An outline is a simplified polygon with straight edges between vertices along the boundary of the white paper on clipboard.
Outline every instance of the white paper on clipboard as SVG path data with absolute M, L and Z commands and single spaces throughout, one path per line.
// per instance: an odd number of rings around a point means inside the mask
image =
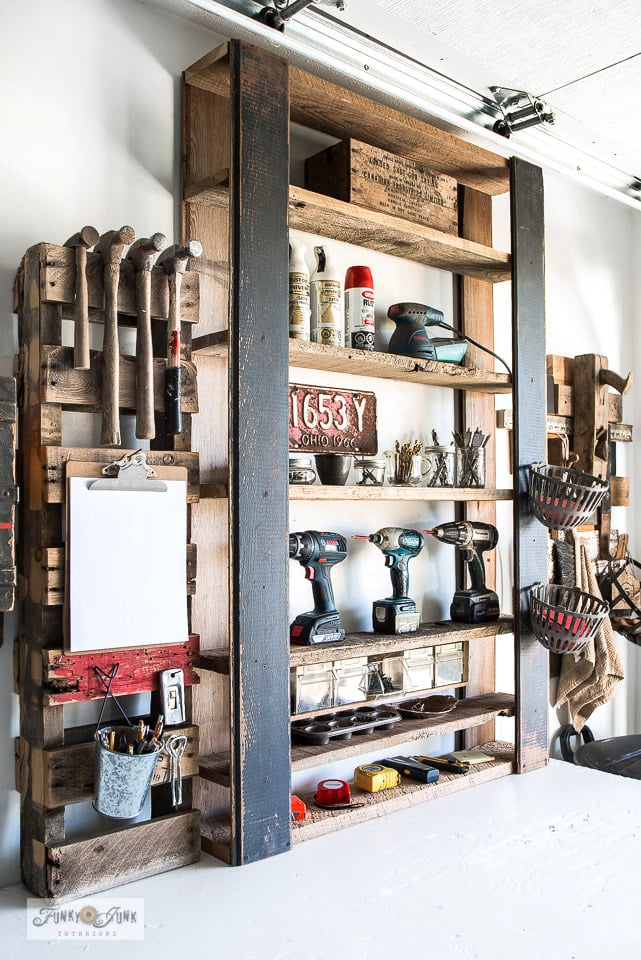
M 186 642 L 188 635 L 186 585 L 187 489 L 185 480 L 166 480 L 166 492 L 150 492 L 142 490 L 91 490 L 94 479 L 82 476 L 68 476 L 67 569 L 67 649 L 77 652 Z

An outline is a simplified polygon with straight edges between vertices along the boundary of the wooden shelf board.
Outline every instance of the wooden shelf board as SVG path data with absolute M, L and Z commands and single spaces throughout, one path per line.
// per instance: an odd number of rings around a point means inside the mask
M 364 376 L 437 387 L 445 387 L 494 394 L 509 394 L 513 388 L 509 374 L 473 367 L 466 367 L 444 362 L 424 360 L 380 352 L 355 350 L 290 339 L 289 344 L 289 362 L 292 367 L 321 370 L 357 376 Z M 225 330 L 195 338 L 193 342 L 193 355 L 222 356 L 227 354 L 228 331 Z
M 435 127 L 424 121 L 407 115 L 393 107 L 373 101 L 366 96 L 290 65 L 289 76 L 291 121 L 341 139 L 352 137 L 426 165 L 429 169 L 455 177 L 458 181 L 490 195 L 502 194 L 509 189 L 509 165 L 505 158 Z M 229 47 L 224 44 L 185 70 L 186 83 L 225 97 L 229 97 Z
M 231 823 L 228 817 L 221 816 L 201 819 L 201 846 L 204 851 L 228 864 L 231 864 L 231 848 L 232 838 Z
M 197 669 L 209 671 L 225 675 L 229 675 L 230 659 L 229 647 L 221 647 L 219 648 L 211 648 L 207 650 L 201 650 L 196 666 Z
M 416 487 L 409 487 L 386 485 L 381 487 L 353 485 L 337 486 L 316 484 L 308 486 L 293 484 L 289 487 L 289 500 L 312 501 L 339 500 L 362 501 L 416 501 L 439 502 L 470 502 L 511 500 L 514 492 L 510 489 L 491 489 Z
M 514 772 L 514 745 L 498 742 L 491 742 L 479 748 L 496 758 L 491 762 L 478 765 L 465 775 L 441 773 L 437 783 L 426 785 L 405 779 L 399 787 L 371 794 L 352 787 L 352 799 L 365 805 L 353 810 L 348 809 L 332 811 L 319 809 L 314 805 L 313 794 L 298 794 L 307 807 L 307 815 L 304 821 L 292 823 L 292 842 L 296 843 L 329 833 L 335 830 L 354 825 L 463 790 L 509 775 Z
M 380 750 L 384 752 L 407 741 L 420 740 L 482 725 L 501 715 L 513 716 L 514 712 L 514 695 L 494 693 L 472 698 L 460 700 L 454 710 L 447 714 L 437 717 L 418 719 L 404 719 L 386 730 L 373 730 L 370 734 L 360 735 L 354 734 L 350 740 L 331 740 L 325 745 L 315 745 L 292 742 L 292 770 L 303 770 Z
M 373 730 L 370 734 L 354 735 L 348 740 L 331 740 L 325 745 L 315 745 L 293 742 L 291 751 L 292 771 L 312 768 L 379 750 L 387 751 L 399 744 L 415 740 L 420 740 L 482 725 L 500 715 L 514 716 L 515 700 L 512 694 L 494 693 L 459 701 L 454 711 L 442 716 L 419 719 L 404 719 L 387 730 Z M 229 750 L 200 758 L 200 777 L 229 788 Z
M 359 376 L 373 377 L 416 384 L 492 393 L 510 393 L 512 388 L 510 375 L 478 368 L 470 368 L 440 361 L 424 360 L 380 352 L 355 350 L 290 339 L 289 344 L 289 364 L 294 367 L 323 370 Z
M 320 194 L 295 186 L 289 186 L 289 228 L 297 229 L 432 267 L 494 283 L 511 280 L 511 259 L 508 253 L 426 226 Z M 187 202 L 225 209 L 228 205 L 229 187 L 218 178 L 208 178 L 185 188 L 184 198 Z
M 472 641 L 511 632 L 513 627 L 512 617 L 502 617 L 497 621 L 475 625 L 462 624 L 449 621 L 421 625 L 415 634 L 386 635 L 370 632 L 348 633 L 344 641 L 336 644 L 330 643 L 307 646 L 292 645 L 290 649 L 290 666 L 294 667 L 361 656 L 386 655 L 397 651 L 413 649 L 462 641 Z

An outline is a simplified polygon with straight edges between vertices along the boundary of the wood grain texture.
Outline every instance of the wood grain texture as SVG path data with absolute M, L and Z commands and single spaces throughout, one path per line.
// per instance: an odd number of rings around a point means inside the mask
M 70 461 L 78 461 L 86 463 L 108 464 L 126 454 L 131 454 L 136 451 L 119 448 L 117 453 L 112 449 L 101 448 L 61 447 L 47 446 L 42 448 L 43 461 L 41 476 L 45 478 L 41 483 L 47 504 L 60 504 L 64 502 L 66 464 Z M 198 453 L 183 451 L 168 451 L 148 450 L 146 454 L 146 460 L 149 466 L 184 466 L 187 470 L 187 502 L 192 503 L 198 500 L 199 488 Z
M 492 742 L 481 746 L 483 750 L 495 758 L 493 761 L 477 765 L 466 775 L 440 773 L 438 782 L 427 785 L 404 779 L 399 787 L 375 793 L 369 793 L 356 787 L 352 787 L 352 800 L 364 804 L 361 808 L 332 811 L 316 808 L 312 793 L 299 795 L 308 808 L 305 820 L 292 823 L 292 842 L 296 843 L 322 835 L 347 826 L 352 826 L 400 810 L 406 809 L 427 801 L 437 799 L 514 773 L 514 753 L 512 744 Z
M 72 744 L 50 749 L 31 748 L 31 763 L 33 772 L 32 795 L 34 802 L 50 809 L 89 800 L 93 794 L 95 745 L 93 738 L 89 742 Z M 198 728 L 192 725 L 180 725 L 166 730 L 163 740 L 172 734 L 186 735 L 188 742 L 181 764 L 183 777 L 192 777 L 198 773 Z M 152 778 L 152 787 L 171 781 L 168 754 L 160 753 Z M 24 754 L 29 748 L 27 742 L 19 738 L 19 754 Z
M 112 685 L 112 692 L 117 696 L 159 690 L 160 672 L 166 669 L 175 668 L 184 670 L 185 687 L 200 681 L 194 669 L 199 653 L 199 635 L 192 634 L 184 643 L 166 645 L 81 653 L 47 649 L 42 651 L 43 702 L 50 706 L 102 698 L 105 692 L 104 686 L 94 671 L 96 665 L 108 673 L 115 663 L 120 663 L 119 673 Z
M 367 352 L 289 339 L 289 362 L 292 367 L 323 370 L 433 386 L 442 386 L 463 390 L 471 389 L 491 393 L 511 393 L 511 380 L 509 375 L 491 371 L 482 367 L 465 367 L 449 363 L 411 358 L 380 352 Z M 194 353 L 198 356 L 227 356 L 227 331 L 219 331 L 213 335 L 194 338 Z
M 90 351 L 90 369 L 75 369 L 68 361 L 73 348 L 43 346 L 43 382 L 42 397 L 45 402 L 71 406 L 96 408 L 100 405 L 102 374 L 101 355 L 99 351 Z M 120 355 L 120 409 L 131 411 L 135 409 L 136 374 L 134 358 Z M 182 408 L 185 413 L 198 413 L 197 377 L 195 366 L 187 360 L 181 363 Z M 161 358 L 154 358 L 153 365 L 154 395 L 154 408 L 158 411 L 164 410 L 164 381 L 167 362 Z
M 337 486 L 316 484 L 312 485 L 292 484 L 290 488 L 290 500 L 313 501 L 341 500 L 354 501 L 463 502 L 472 502 L 476 503 L 484 501 L 512 500 L 512 489 L 490 489 L 419 487 L 402 487 L 391 485 L 376 487 L 353 485 Z
M 459 288 L 461 327 L 464 332 L 491 350 L 494 350 L 494 303 L 492 286 L 481 279 L 461 277 Z M 461 429 L 473 431 L 478 428 L 490 436 L 486 449 L 486 485 L 492 489 L 496 483 L 495 405 L 493 397 L 473 390 L 459 395 Z M 492 247 L 492 198 L 467 187 L 460 190 L 459 208 L 461 233 L 464 238 Z M 487 693 L 495 689 L 496 655 L 494 639 L 489 638 L 470 649 L 467 691 L 471 696 Z M 496 509 L 493 502 L 479 500 L 464 504 L 464 518 L 496 525 Z M 469 731 L 463 739 L 468 748 L 495 738 L 494 723 L 490 723 Z M 492 590 L 496 585 L 496 551 L 487 551 L 483 557 L 486 584 Z M 474 365 L 492 362 L 487 354 L 470 344 L 468 350 L 468 362 Z
M 508 164 L 505 159 L 476 146 L 462 141 L 452 135 L 390 107 L 375 103 L 366 96 L 351 91 L 290 66 L 289 75 L 291 97 L 290 120 L 341 139 L 352 137 L 426 165 L 431 169 L 450 175 L 460 182 L 492 195 L 506 192 L 508 188 Z M 220 56 L 207 62 L 203 59 L 186 72 L 186 83 L 228 97 L 229 76 L 225 66 L 225 52 L 221 49 Z
M 75 255 L 73 249 L 49 244 L 42 244 L 37 248 L 43 269 L 43 301 L 68 304 L 74 304 L 75 288 Z M 90 320 L 96 321 L 100 317 L 91 311 L 104 309 L 104 280 L 102 263 L 99 254 L 89 252 L 87 258 L 88 304 L 90 312 Z M 132 317 L 136 317 L 135 269 L 125 258 L 120 265 L 117 299 L 117 313 Z M 199 318 L 199 273 L 194 271 L 184 273 L 181 291 L 181 320 L 185 323 L 197 323 Z M 169 287 L 167 275 L 162 267 L 154 267 L 151 273 L 151 317 L 167 320 L 169 315 Z
M 17 416 L 16 395 L 16 380 L 12 377 L 0 377 L 0 646 L 3 641 L 1 612 L 6 612 L 13 609 L 17 575 L 15 557 L 15 506 L 17 498 L 16 477 L 16 420 Z
M 390 214 L 355 206 L 344 201 L 314 193 L 301 187 L 291 186 L 289 190 L 289 227 L 317 234 L 451 272 L 482 278 L 490 282 L 500 282 L 509 278 L 510 257 L 507 253 L 445 233 L 431 227 L 412 223 Z M 210 207 L 226 208 L 228 191 L 224 185 L 216 187 L 206 180 L 200 191 L 191 189 L 189 201 L 193 206 L 201 202 Z
M 53 903 L 80 896 L 92 894 L 129 882 L 196 862 L 200 852 L 200 815 L 198 811 L 186 811 L 120 829 L 91 839 L 48 845 L 35 843 L 35 856 L 45 866 L 47 879 L 47 894 Z
M 231 648 L 231 691 L 233 735 L 231 769 L 231 803 L 234 832 L 233 862 L 245 863 L 284 851 L 290 846 L 288 630 L 288 567 L 286 543 L 288 520 L 287 362 L 288 330 L 283 318 L 287 316 L 288 290 L 287 177 L 289 150 L 287 63 L 255 48 L 233 43 L 231 47 L 231 127 L 233 154 L 230 182 L 230 245 L 234 269 L 230 292 L 229 393 L 230 397 L 229 460 Z M 265 456 L 265 438 L 270 437 L 270 455 Z
M 515 638 L 517 689 L 516 747 L 518 772 L 526 772 L 548 763 L 548 655 L 532 633 L 529 616 L 529 590 L 535 583 L 547 581 L 547 531 L 535 518 L 528 508 L 527 475 L 530 464 L 545 461 L 546 422 L 545 305 L 543 189 L 541 169 L 525 161 L 513 158 L 511 170 L 511 209 L 513 272 L 514 444 L 514 534 Z

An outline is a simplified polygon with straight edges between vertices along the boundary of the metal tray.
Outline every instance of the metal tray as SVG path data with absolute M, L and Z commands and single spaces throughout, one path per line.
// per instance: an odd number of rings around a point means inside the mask
M 427 697 L 405 701 L 397 705 L 398 712 L 405 718 L 418 719 L 434 716 L 442 715 L 450 712 L 456 707 L 457 699 L 450 695 L 433 695 Z
M 348 740 L 355 734 L 368 734 L 375 728 L 387 729 L 402 719 L 401 714 L 394 707 L 380 707 L 363 707 L 352 712 L 324 714 L 309 720 L 294 721 L 291 725 L 292 738 L 304 742 L 323 745 L 328 743 L 330 739 L 341 739 Z

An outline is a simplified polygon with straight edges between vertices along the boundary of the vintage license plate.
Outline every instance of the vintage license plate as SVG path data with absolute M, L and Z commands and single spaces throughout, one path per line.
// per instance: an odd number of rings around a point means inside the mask
M 320 387 L 297 384 L 289 384 L 289 446 L 291 450 L 319 453 L 338 453 L 374 455 L 377 451 L 376 408 L 376 396 L 373 392 Z

